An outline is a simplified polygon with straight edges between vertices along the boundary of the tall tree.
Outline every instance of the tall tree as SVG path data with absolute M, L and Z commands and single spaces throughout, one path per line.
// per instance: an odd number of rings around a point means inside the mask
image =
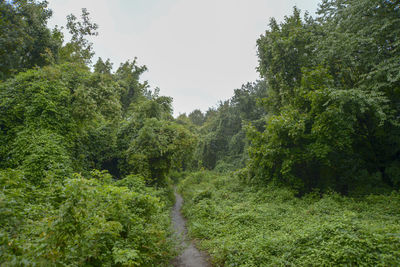
M 273 17 L 270 21 L 269 28 L 257 41 L 259 61 L 258 71 L 268 84 L 269 90 L 269 108 L 271 112 L 277 112 L 281 106 L 289 104 L 293 96 L 293 91 L 294 87 L 299 85 L 301 78 L 302 68 L 311 66 L 310 58 L 313 50 L 311 41 L 313 20 L 308 17 L 306 21 L 302 20 L 299 9 L 294 8 L 292 16 L 285 16 L 284 22 L 279 25 Z
M 62 34 L 56 29 L 52 31 L 47 28 L 47 20 L 51 17 L 52 13 L 47 7 L 47 1 L 38 2 L 33 0 L 14 0 L 8 1 L 2 0 L 0 3 L 0 11 L 1 15 L 0 24 L 0 80 L 3 80 L 10 76 L 19 72 L 19 71 L 29 69 L 35 66 L 43 66 L 58 58 L 58 51 L 61 46 L 62 40 Z
M 259 71 L 268 82 L 268 96 L 263 102 L 269 114 L 265 119 L 265 131 L 250 127 L 249 136 L 251 142 L 249 171 L 253 177 L 269 181 L 273 180 L 291 185 L 303 193 L 318 187 L 323 190 L 332 188 L 344 193 L 377 190 L 399 184 L 400 178 L 399 159 L 400 152 L 398 99 L 399 77 L 397 73 L 400 65 L 394 63 L 399 61 L 399 27 L 399 5 L 391 1 L 380 1 L 330 0 L 322 2 L 317 19 L 312 19 L 306 16 L 304 21 L 300 18 L 298 9 L 279 26 L 272 20 L 269 30 L 258 41 L 260 61 Z
M 198 126 L 200 126 L 204 123 L 205 119 L 204 114 L 200 111 L 202 110 L 197 109 L 193 111 L 188 115 L 188 117 L 192 123 Z
M 98 30 L 98 25 L 90 21 L 89 13 L 86 8 L 82 8 L 81 21 L 75 15 L 71 14 L 67 16 L 67 23 L 66 27 L 71 35 L 71 40 L 63 46 L 60 52 L 61 60 L 65 62 L 78 63 L 85 65 L 89 65 L 92 61 L 92 57 L 94 56 L 93 45 L 88 39 L 88 37 L 98 35 L 97 28 Z

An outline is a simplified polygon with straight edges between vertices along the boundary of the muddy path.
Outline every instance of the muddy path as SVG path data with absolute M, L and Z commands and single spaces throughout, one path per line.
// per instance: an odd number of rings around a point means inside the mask
M 196 248 L 193 242 L 188 239 L 187 233 L 186 222 L 181 212 L 181 210 L 183 203 L 183 199 L 180 194 L 177 193 L 175 188 L 175 195 L 176 201 L 171 214 L 172 218 L 172 221 L 176 235 L 178 236 L 178 240 L 180 241 L 180 246 L 184 249 L 179 256 L 173 260 L 172 264 L 176 267 L 210 267 L 207 255 Z

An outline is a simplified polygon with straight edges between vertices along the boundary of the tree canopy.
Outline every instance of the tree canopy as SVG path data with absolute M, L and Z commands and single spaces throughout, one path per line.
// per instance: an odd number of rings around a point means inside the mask
M 92 266 L 106 265 L 113 266 L 151 266 L 168 263 L 175 253 L 172 243 L 166 241 L 171 236 L 168 216 L 172 190 L 168 186 L 168 173 L 181 168 L 183 158 L 190 154 L 195 146 L 196 138 L 191 132 L 174 121 L 172 114 L 172 97 L 160 96 L 157 88 L 152 91 L 147 83 L 140 80 L 140 76 L 147 70 L 146 66 L 139 65 L 136 58 L 122 63 L 114 72 L 112 61 L 99 58 L 92 68 L 91 62 L 94 56 L 93 47 L 86 37 L 97 35 L 97 25 L 91 22 L 87 10 L 83 8 L 80 20 L 74 14 L 67 17 L 67 28 L 72 37 L 66 43 L 59 29 L 49 30 L 46 25 L 51 12 L 47 7 L 47 2 L 22 1 L 1 1 L 0 40 L 0 185 L 0 265 L 15 266 L 51 266 L 55 265 Z
M 346 194 L 364 194 L 368 192 L 383 192 L 398 187 L 400 179 L 399 90 L 400 55 L 399 46 L 399 6 L 396 1 L 366 0 L 326 0 L 321 3 L 315 18 L 306 13 L 303 18 L 300 10 L 295 7 L 292 14 L 279 23 L 274 19 L 270 20 L 269 27 L 257 41 L 260 81 L 248 84 L 237 90 L 232 98 L 220 104 L 211 116 L 200 115 L 196 109 L 189 117 L 193 124 L 198 126 L 201 137 L 196 154 L 199 162 L 205 167 L 211 169 L 234 170 L 245 166 L 239 174 L 253 181 L 271 182 L 290 186 L 302 194 L 318 189 L 323 192 L 333 190 Z M 205 122 L 199 122 L 202 116 Z
M 149 266 L 168 265 L 174 253 L 170 230 L 169 209 L 174 198 L 170 178 L 178 172 L 205 169 L 231 173 L 218 182 L 209 181 L 227 202 L 232 203 L 222 186 L 233 176 L 235 194 L 242 191 L 241 184 L 244 180 L 257 188 L 281 188 L 284 201 L 306 195 L 305 199 L 333 191 L 343 195 L 355 196 L 387 193 L 400 188 L 400 6 L 397 0 L 322 0 L 315 18 L 296 9 L 281 22 L 271 19 L 267 30 L 257 40 L 259 80 L 247 83 L 235 90 L 231 98 L 204 112 L 198 110 L 173 118 L 172 97 L 160 95 L 160 89 L 152 87 L 141 78 L 147 67 L 138 63 L 138 58 L 128 59 L 115 68 L 110 59 L 94 58 L 93 44 L 87 39 L 97 35 L 98 25 L 90 20 L 89 12 L 84 8 L 80 17 L 71 14 L 67 18 L 66 30 L 71 34 L 70 40 L 65 40 L 61 28 L 49 29 L 46 24 L 52 13 L 46 1 L 24 0 L 0 1 L 0 195 L 0 265 L 11 266 Z M 193 197 L 190 201 L 199 206 L 205 218 L 214 212 L 209 202 L 213 193 L 208 189 L 203 191 L 188 190 Z M 275 198 L 275 194 L 247 192 L 252 204 L 258 197 Z M 201 177 L 195 174 L 187 183 L 200 184 Z M 239 214 L 237 221 L 248 221 Z M 393 246 L 387 246 L 384 253 L 389 253 Z M 335 195 L 325 201 L 343 197 Z

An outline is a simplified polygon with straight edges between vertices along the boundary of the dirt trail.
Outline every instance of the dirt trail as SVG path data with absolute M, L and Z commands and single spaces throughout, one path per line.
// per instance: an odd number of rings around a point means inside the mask
M 211 266 L 208 262 L 206 255 L 197 249 L 192 241 L 188 240 L 187 233 L 186 223 L 184 218 L 181 212 L 181 208 L 183 203 L 182 197 L 175 191 L 175 195 L 176 201 L 172 211 L 172 220 L 175 231 L 180 241 L 180 245 L 184 248 L 183 252 L 172 262 L 175 267 L 209 267 Z

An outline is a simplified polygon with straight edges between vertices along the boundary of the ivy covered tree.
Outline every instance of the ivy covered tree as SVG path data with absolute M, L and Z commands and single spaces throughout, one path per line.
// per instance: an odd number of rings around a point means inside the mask
M 305 21 L 302 20 L 299 8 L 294 8 L 292 16 L 286 16 L 283 23 L 279 24 L 273 17 L 270 21 L 269 28 L 257 41 L 259 61 L 258 71 L 261 77 L 265 78 L 268 88 L 268 111 L 277 113 L 282 106 L 289 104 L 294 95 L 294 88 L 300 84 L 302 73 L 302 68 L 310 67 L 313 50 L 313 46 L 312 42 L 313 36 L 314 23 L 312 18 L 307 16 Z
M 167 266 L 174 254 L 172 243 L 167 241 L 171 236 L 168 213 L 171 202 L 168 175 L 172 168 L 178 169 L 194 148 L 197 140 L 192 133 L 174 121 L 172 115 L 172 97 L 159 96 L 159 89 L 151 91 L 147 82 L 140 82 L 140 75 L 148 68 L 137 64 L 136 59 L 123 63 L 114 73 L 111 61 L 99 58 L 92 72 L 91 63 L 94 55 L 93 46 L 86 37 L 97 35 L 97 25 L 90 21 L 89 13 L 84 9 L 80 20 L 72 15 L 68 16 L 67 28 L 73 37 L 64 44 L 62 34 L 57 30 L 51 31 L 45 26 L 50 14 L 46 2 L 26 1 L 0 1 L 2 16 L 0 20 L 0 56 L 2 60 L 0 70 L 0 185 L 0 266 L 38 266 L 79 265 L 94 266 L 102 265 L 117 266 Z
M 394 1 L 339 1 L 322 1 L 316 20 L 307 16 L 302 20 L 297 9 L 279 25 L 272 19 L 269 31 L 258 40 L 260 62 L 259 71 L 268 83 L 268 94 L 266 99 L 261 101 L 269 115 L 265 117 L 265 130 L 249 127 L 250 152 L 249 175 L 260 180 L 269 181 L 290 185 L 302 193 L 308 192 L 316 188 L 323 190 L 333 189 L 343 193 L 361 193 L 381 190 L 399 185 L 399 157 L 400 153 L 398 95 L 399 81 L 397 75 L 400 65 L 391 63 L 399 61 L 398 40 L 399 7 Z
M 191 126 L 200 137 L 196 152 L 197 166 L 219 170 L 233 170 L 246 166 L 242 174 L 254 180 L 288 185 L 303 194 L 319 188 L 322 192 L 333 190 L 346 194 L 362 194 L 370 192 L 382 192 L 398 187 L 400 179 L 399 96 L 399 39 L 400 7 L 396 1 L 376 0 L 323 0 L 315 18 L 306 14 L 303 18 L 299 9 L 294 7 L 292 15 L 285 17 L 281 23 L 271 18 L 267 31 L 257 40 L 259 64 L 257 69 L 262 79 L 254 83 L 249 83 L 235 90 L 234 96 L 206 115 L 195 109 L 187 118 L 193 123 L 188 123 L 183 117 L 179 118 L 182 124 Z
M 215 109 L 210 109 L 204 114 L 199 110 L 194 110 L 186 119 L 182 116 L 177 120 L 187 126 L 191 131 L 200 136 L 198 144 L 195 153 L 195 160 L 190 163 L 197 167 L 201 166 L 210 169 L 217 169 L 221 171 L 233 170 L 244 167 L 247 157 L 247 144 L 245 126 L 250 122 L 261 127 L 260 119 L 265 115 L 265 111 L 262 106 L 261 98 L 265 97 L 267 93 L 266 88 L 266 84 L 264 80 L 260 80 L 253 83 L 248 83 L 244 85 L 239 89 L 234 90 L 234 96 L 227 101 L 223 102 Z
M 151 118 L 146 120 L 138 132 L 136 138 L 132 140 L 126 152 L 128 167 L 132 173 L 139 173 L 146 177 L 149 184 L 153 184 L 162 185 L 166 183 L 167 174 L 174 168 L 180 168 L 186 155 L 190 154 L 195 145 L 195 140 L 192 134 L 183 127 L 172 122 L 159 120 L 155 118 Z
M 58 53 L 62 43 L 62 33 L 57 29 L 51 30 L 47 28 L 47 22 L 53 13 L 47 7 L 47 1 L 20 0 L 4 1 L 0 1 L 0 11 L 1 15 L 0 26 L 0 80 L 3 80 L 14 75 L 20 71 L 26 70 L 36 66 L 40 67 L 48 64 L 58 58 Z

